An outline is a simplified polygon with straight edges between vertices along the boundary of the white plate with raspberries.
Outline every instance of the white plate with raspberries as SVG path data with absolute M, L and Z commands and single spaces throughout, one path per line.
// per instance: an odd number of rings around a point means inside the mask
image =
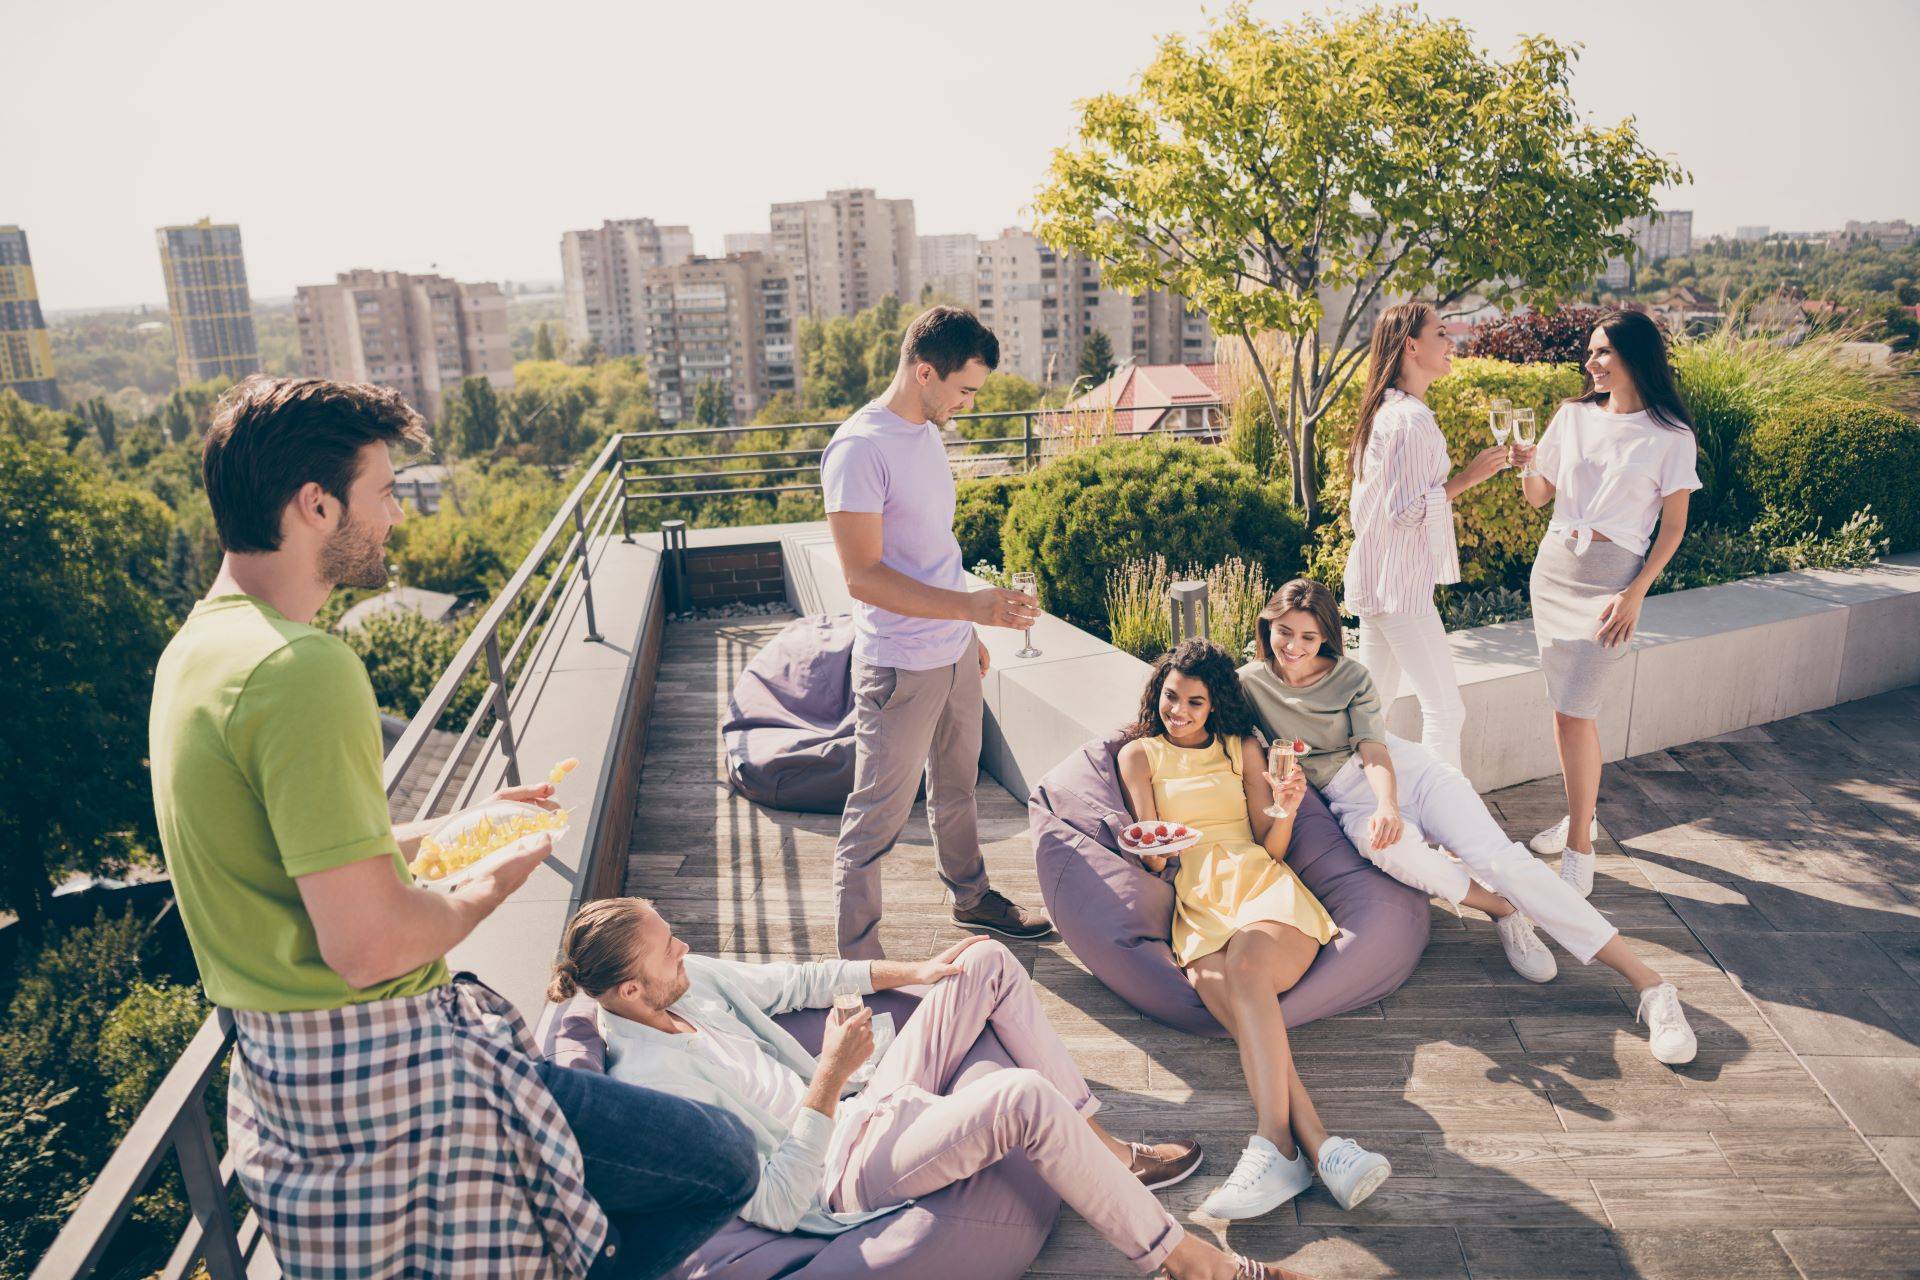
M 1137 855 L 1144 854 L 1163 856 L 1180 852 L 1199 842 L 1202 832 L 1179 822 L 1157 821 L 1132 823 L 1120 832 L 1120 841 L 1124 849 Z

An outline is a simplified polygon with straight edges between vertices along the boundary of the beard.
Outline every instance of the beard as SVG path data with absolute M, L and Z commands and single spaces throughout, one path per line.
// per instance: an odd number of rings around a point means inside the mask
M 322 580 L 332 586 L 367 589 L 384 589 L 389 580 L 383 539 L 375 537 L 370 530 L 353 519 L 349 510 L 345 511 L 341 526 L 320 549 L 319 573 Z

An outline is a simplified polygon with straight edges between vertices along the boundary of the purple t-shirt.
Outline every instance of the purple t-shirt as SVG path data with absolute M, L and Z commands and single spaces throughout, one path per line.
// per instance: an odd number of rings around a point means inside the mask
M 947 590 L 968 590 L 961 550 L 954 535 L 955 485 L 939 429 L 930 423 L 913 424 L 876 402 L 859 410 L 837 429 L 821 459 L 826 512 L 880 513 L 882 520 L 882 564 L 922 583 Z M 867 665 L 926 670 L 952 665 L 972 652 L 976 636 L 970 622 L 904 616 L 856 600 L 854 659 Z

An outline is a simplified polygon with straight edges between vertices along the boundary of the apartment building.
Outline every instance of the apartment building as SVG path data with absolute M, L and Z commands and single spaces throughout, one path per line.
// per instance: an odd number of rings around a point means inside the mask
M 648 270 L 644 284 L 647 343 L 645 355 L 656 408 L 664 422 L 675 425 L 692 417 L 696 391 L 703 382 L 717 382 L 727 388 L 732 422 L 745 423 L 779 392 L 798 393 L 793 272 L 783 258 L 751 252 L 719 258 L 694 257 L 683 263 Z
M 977 270 L 980 240 L 970 233 L 918 236 L 919 279 L 923 289 L 929 287 L 939 299 L 970 308 L 977 307 Z
M 594 343 L 607 356 L 641 355 L 645 349 L 644 276 L 649 270 L 686 261 L 693 256 L 693 235 L 686 225 L 659 226 L 649 218 L 605 221 L 599 229 L 564 232 L 561 244 L 564 288 L 564 323 L 567 336 L 577 350 Z
M 261 369 L 239 226 L 213 223 L 205 217 L 195 224 L 161 227 L 156 232 L 176 353 L 177 377 L 180 386 L 221 378 L 237 381 Z
M 752 252 L 771 254 L 774 249 L 771 231 L 727 232 L 723 238 L 723 251 L 726 256 Z
M 1849 220 L 1839 234 L 1831 239 L 1831 243 L 1845 245 L 1862 242 L 1872 242 L 1885 251 L 1891 252 L 1914 244 L 1920 236 L 1920 229 L 1903 219 L 1888 221 L 1871 221 Z
M 1116 361 L 1143 364 L 1197 364 L 1213 360 L 1214 340 L 1205 316 L 1189 311 L 1180 296 L 1159 290 L 1132 296 L 1105 285 L 1093 260 L 1057 253 L 1031 232 L 1010 227 L 997 238 L 979 242 L 976 276 L 977 313 L 994 329 L 1001 344 L 1000 369 L 1045 385 L 1068 385 L 1076 378 L 1083 343 L 1096 329 L 1107 333 Z
M 506 316 L 507 299 L 496 283 L 461 283 L 441 276 L 362 269 L 340 274 L 333 284 L 299 287 L 294 304 L 304 373 L 344 381 L 369 382 L 394 387 L 431 422 L 439 418 L 444 399 L 468 377 L 484 377 L 499 391 L 513 387 L 513 363 Z
M 0 225 L 0 389 L 14 392 L 25 400 L 52 408 L 59 408 L 59 396 L 53 369 L 50 338 L 40 306 L 26 235 L 18 225 Z
M 791 273 L 796 313 L 801 316 L 851 316 L 891 294 L 910 304 L 918 297 L 920 276 L 914 206 L 910 199 L 879 199 L 872 188 L 829 191 L 822 199 L 773 204 L 770 211 L 772 253 L 786 263 Z
M 1669 258 L 1686 256 L 1691 253 L 1693 213 L 1687 210 L 1664 210 L 1631 219 L 1620 229 L 1633 238 L 1636 248 L 1635 254 L 1610 258 L 1600 278 L 1602 287 L 1618 290 L 1633 288 L 1641 268 Z

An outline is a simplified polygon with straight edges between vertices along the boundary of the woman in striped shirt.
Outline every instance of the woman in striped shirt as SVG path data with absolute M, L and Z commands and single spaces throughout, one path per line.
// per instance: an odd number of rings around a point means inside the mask
M 1461 734 L 1465 713 L 1444 629 L 1434 601 L 1434 587 L 1461 580 L 1451 504 L 1459 495 L 1511 465 L 1510 451 L 1502 445 L 1481 450 L 1459 472 L 1452 472 L 1445 437 L 1423 398 L 1431 384 L 1450 373 L 1454 343 L 1440 314 L 1427 303 L 1407 302 L 1386 309 L 1373 330 L 1368 374 L 1348 463 L 1353 480 L 1350 515 L 1355 538 L 1346 561 L 1343 610 L 1360 618 L 1358 660 L 1371 674 L 1385 712 L 1398 696 L 1403 675 L 1409 680 L 1422 711 L 1421 744 L 1455 768 L 1461 767 Z

